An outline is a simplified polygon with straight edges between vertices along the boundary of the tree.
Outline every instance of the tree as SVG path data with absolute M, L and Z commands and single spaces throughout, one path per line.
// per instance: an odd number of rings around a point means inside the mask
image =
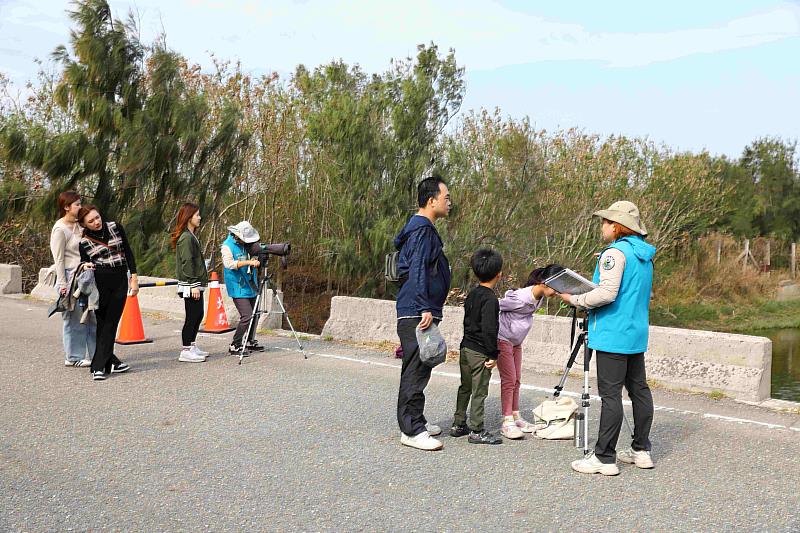
M 250 135 L 241 128 L 242 114 L 234 103 L 225 99 L 215 111 L 199 88 L 185 83 L 192 76 L 183 58 L 167 49 L 163 36 L 152 48 L 140 44 L 132 16 L 126 24 L 113 19 L 106 0 L 79 0 L 69 15 L 75 25 L 70 37 L 72 54 L 62 45 L 52 54 L 63 69 L 53 100 L 71 118 L 73 127 L 63 131 L 51 131 L 46 125 L 33 123 L 19 116 L 5 124 L 2 137 L 8 159 L 41 170 L 49 180 L 48 192 L 39 203 L 40 209 L 52 210 L 55 198 L 63 189 L 74 188 L 92 192 L 86 194 L 108 218 L 128 217 L 131 240 L 140 253 L 144 272 L 160 262 L 165 240 L 165 214 L 189 194 L 200 202 L 207 214 L 213 214 L 223 193 L 228 189 L 233 175 L 239 172 Z
M 463 96 L 463 69 L 457 67 L 453 50 L 445 57 L 440 57 L 436 46 L 420 45 L 416 59 L 394 62 L 392 70 L 381 75 L 368 76 L 357 66 L 350 67 L 341 62 L 335 62 L 311 72 L 300 66 L 292 79 L 302 106 L 302 118 L 306 125 L 307 141 L 303 151 L 313 158 L 307 166 L 310 186 L 324 188 L 328 200 L 322 211 L 324 233 L 319 252 L 339 277 L 356 281 L 355 292 L 368 292 L 378 287 L 382 279 L 380 275 L 383 254 L 391 249 L 391 238 L 415 205 L 416 184 L 435 157 L 438 142 L 445 126 L 460 107 Z
M 794 239 L 800 235 L 800 179 L 796 157 L 796 142 L 789 142 L 774 138 L 764 138 L 756 141 L 745 148 L 740 163 L 752 185 L 752 228 L 762 236 L 772 235 L 783 239 Z

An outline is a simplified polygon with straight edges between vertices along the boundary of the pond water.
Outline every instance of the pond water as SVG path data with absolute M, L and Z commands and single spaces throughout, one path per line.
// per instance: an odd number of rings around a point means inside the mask
M 792 328 L 788 329 L 762 330 L 751 334 L 766 337 L 772 339 L 772 359 L 771 396 L 774 398 L 800 402 L 800 329 Z

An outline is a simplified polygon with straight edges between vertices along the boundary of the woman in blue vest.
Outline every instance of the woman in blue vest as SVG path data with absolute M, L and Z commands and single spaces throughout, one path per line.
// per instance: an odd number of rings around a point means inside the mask
M 599 391 L 602 401 L 599 432 L 594 452 L 583 459 L 572 462 L 572 467 L 576 472 L 609 475 L 620 474 L 615 459 L 644 468 L 653 468 L 649 435 L 653 418 L 653 400 L 646 379 L 644 354 L 648 344 L 649 315 L 655 247 L 645 241 L 647 233 L 636 206 L 629 201 L 618 201 L 605 210 L 597 211 L 592 215 L 602 220 L 602 239 L 608 246 L 600 253 L 593 280 L 599 287 L 582 295 L 561 294 L 562 299 L 569 304 L 589 311 L 588 347 L 595 351 Z M 624 416 L 621 393 L 624 385 L 633 404 L 634 424 L 634 437 L 631 448 L 617 453 L 616 446 Z
M 224 278 L 227 294 L 232 298 L 240 317 L 239 322 L 234 334 L 232 343 L 229 348 L 229 353 L 238 356 L 241 351 L 243 339 L 252 318 L 258 287 L 257 271 L 260 264 L 258 260 L 251 257 L 249 251 L 250 245 L 259 241 L 259 234 L 248 221 L 242 221 L 236 225 L 228 227 L 229 234 L 221 246 L 221 252 L 224 270 Z M 245 345 L 246 351 L 260 351 L 264 349 L 255 339 L 256 324 L 252 326 Z

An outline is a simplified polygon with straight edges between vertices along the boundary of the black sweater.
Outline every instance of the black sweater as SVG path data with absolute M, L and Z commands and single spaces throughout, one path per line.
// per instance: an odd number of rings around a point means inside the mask
M 497 359 L 498 355 L 497 343 L 499 327 L 499 303 L 494 291 L 486 287 L 479 285 L 471 290 L 465 302 L 464 309 L 464 336 L 460 347 L 470 349 L 486 355 L 490 359 Z

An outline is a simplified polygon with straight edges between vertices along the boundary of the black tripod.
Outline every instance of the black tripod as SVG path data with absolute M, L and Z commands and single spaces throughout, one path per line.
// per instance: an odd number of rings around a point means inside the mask
M 278 302 L 282 312 L 285 317 L 299 348 L 305 360 L 307 357 L 304 348 L 291 322 L 281 299 L 277 297 L 277 289 L 273 283 L 270 275 L 267 269 L 266 258 L 258 258 L 261 262 L 258 273 L 258 283 L 257 294 L 251 317 L 240 348 L 238 365 L 241 365 L 243 359 L 246 352 L 246 345 L 251 333 L 258 323 L 260 316 L 265 312 L 262 310 L 263 300 L 263 296 L 265 289 L 274 291 L 274 301 Z M 267 311 L 268 315 L 272 311 Z
M 589 376 L 592 351 L 588 346 L 588 317 L 585 313 L 580 320 L 580 329 L 576 339 L 576 332 L 578 325 L 577 307 L 572 306 L 572 317 L 571 338 L 570 342 L 571 350 L 570 356 L 567 362 L 559 384 L 555 386 L 553 395 L 554 399 L 558 398 L 562 392 L 569 373 L 575 362 L 578 352 L 583 348 L 584 385 L 581 397 L 581 406 L 583 412 L 577 413 L 575 423 L 575 447 L 583 449 L 584 456 L 589 453 L 588 434 L 590 399 L 589 388 Z M 623 412 L 623 419 L 633 439 L 633 434 L 627 417 Z

